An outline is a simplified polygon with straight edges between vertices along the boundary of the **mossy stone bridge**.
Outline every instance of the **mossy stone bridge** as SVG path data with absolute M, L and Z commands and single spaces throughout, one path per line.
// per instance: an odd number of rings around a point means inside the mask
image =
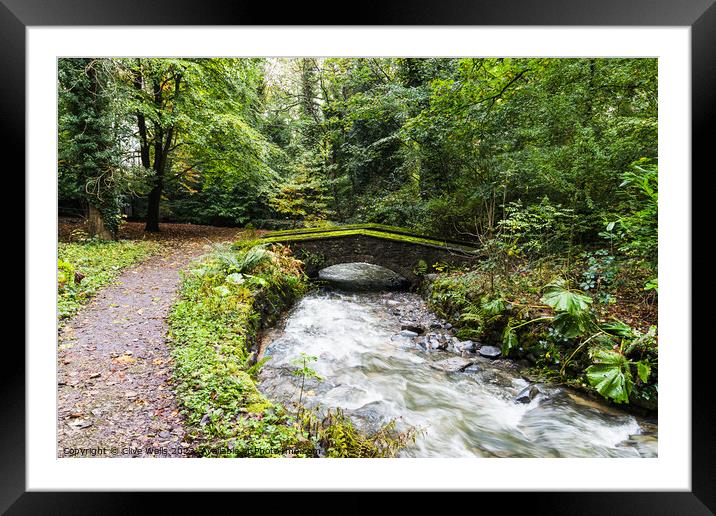
M 363 262 L 385 267 L 400 275 L 414 285 L 420 282 L 423 274 L 435 272 L 435 265 L 444 264 L 455 266 L 468 265 L 480 257 L 478 248 L 469 243 L 451 239 L 422 235 L 403 228 L 373 224 L 358 224 L 353 225 L 323 228 L 311 228 L 269 232 L 262 236 L 261 241 L 268 243 L 279 243 L 290 247 L 296 257 L 303 261 L 308 275 L 314 278 L 322 268 L 344 263 Z

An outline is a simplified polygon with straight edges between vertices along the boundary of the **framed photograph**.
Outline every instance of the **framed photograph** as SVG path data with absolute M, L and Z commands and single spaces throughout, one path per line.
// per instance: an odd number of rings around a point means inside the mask
M 350 23 L 315 19 L 319 6 L 261 9 L 254 5 L 160 1 L 133 7 L 117 2 L 0 0 L 2 122 L 7 150 L 25 148 L 26 236 L 26 347 L 3 378 L 4 438 L 0 507 L 9 514 L 127 511 L 139 503 L 137 491 L 480 491 L 495 498 L 514 490 L 509 504 L 556 514 L 711 514 L 716 506 L 709 347 L 692 345 L 692 298 L 692 162 L 707 168 L 707 130 L 714 115 L 716 8 L 711 1 L 559 2 L 422 2 L 357 10 Z M 160 506 L 179 507 L 180 496 Z

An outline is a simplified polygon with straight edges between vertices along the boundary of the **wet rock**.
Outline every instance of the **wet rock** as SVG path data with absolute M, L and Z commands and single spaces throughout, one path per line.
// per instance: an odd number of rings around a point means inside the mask
M 654 451 L 657 449 L 658 443 L 658 439 L 656 435 L 648 434 L 636 434 L 634 435 L 630 435 L 628 439 L 621 442 L 616 445 L 618 447 L 630 447 L 636 449 L 641 457 L 649 457 L 654 455 Z
M 386 416 L 386 405 L 384 401 L 374 401 L 364 405 L 356 410 L 352 410 L 350 415 L 352 420 L 356 425 L 358 429 L 364 432 L 369 433 L 378 431 L 383 425 L 387 424 L 389 420 Z
M 521 390 L 513 400 L 517 403 L 527 404 L 531 402 L 535 397 L 541 393 L 540 389 L 535 385 L 525 387 L 522 391 Z
M 487 358 L 493 358 L 491 359 L 498 358 L 501 354 L 501 350 L 494 346 L 485 345 L 485 346 L 480 347 L 479 352 L 480 355 Z
M 634 434 L 629 436 L 629 440 L 636 442 L 645 443 L 652 443 L 657 444 L 658 440 L 657 436 L 654 434 Z
M 401 322 L 401 330 L 405 330 L 416 333 L 416 335 L 419 335 L 424 333 L 424 328 L 416 323 L 408 322 Z
M 449 330 L 453 328 L 453 325 L 449 323 L 446 323 L 444 326 L 445 329 Z
M 436 362 L 430 364 L 433 368 L 447 372 L 453 373 L 461 371 L 465 369 L 473 363 L 472 360 L 467 359 L 460 357 L 452 357 L 447 359 Z
M 464 372 L 469 373 L 477 373 L 481 371 L 481 367 L 477 364 L 473 363 L 464 370 Z
M 498 370 L 491 369 L 487 369 L 482 372 L 481 377 L 482 377 L 480 381 L 489 383 L 500 387 L 506 389 L 511 389 L 514 385 L 511 376 L 502 372 Z
M 404 329 L 398 334 L 401 336 L 409 338 L 413 338 L 418 336 L 419 334 L 416 332 L 410 330 Z
M 458 341 L 454 346 L 457 352 L 474 352 L 476 349 L 476 344 L 470 340 L 462 341 Z
M 430 339 L 430 345 L 431 349 L 441 350 L 445 350 L 448 346 L 448 342 L 446 340 L 442 340 L 438 338 L 433 337 L 431 338 Z

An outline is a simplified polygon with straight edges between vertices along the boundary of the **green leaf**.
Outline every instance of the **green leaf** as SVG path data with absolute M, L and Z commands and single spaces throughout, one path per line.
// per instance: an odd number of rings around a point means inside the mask
M 625 376 L 619 366 L 608 364 L 595 364 L 587 368 L 586 372 L 589 383 L 604 397 L 612 399 L 618 403 L 628 403 L 628 397 Z
M 634 338 L 634 330 L 628 325 L 616 319 L 612 321 L 600 324 L 600 328 L 607 333 L 617 336 L 627 338 Z
M 587 310 L 592 302 L 592 298 L 583 294 L 565 289 L 561 283 L 553 283 L 546 286 L 544 294 L 542 298 L 542 302 L 550 306 L 558 312 L 565 312 L 571 315 L 576 315 Z
M 502 341 L 503 343 L 501 351 L 504 356 L 508 356 L 511 350 L 519 345 L 518 338 L 516 333 L 514 329 L 508 324 L 504 331 Z
M 619 353 L 612 351 L 601 349 L 597 349 L 592 352 L 592 358 L 595 363 L 615 365 L 625 366 L 628 361 L 624 356 Z
M 587 378 L 589 382 L 601 395 L 618 403 L 628 403 L 630 394 L 633 384 L 631 374 L 629 370 L 629 362 L 624 356 L 619 353 L 600 349 L 593 352 L 592 357 L 595 363 L 586 369 Z
M 591 319 L 588 313 L 578 313 L 574 315 L 567 312 L 561 312 L 555 316 L 552 322 L 555 329 L 563 336 L 569 339 L 572 339 L 584 334 L 590 329 Z
M 637 373 L 640 379 L 643 383 L 647 382 L 650 375 L 650 365 L 644 362 L 640 361 L 636 363 L 637 367 Z

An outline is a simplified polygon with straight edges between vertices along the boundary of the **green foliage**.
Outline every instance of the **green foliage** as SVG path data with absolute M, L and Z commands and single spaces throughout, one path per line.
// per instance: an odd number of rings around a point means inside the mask
M 559 250 L 565 242 L 571 241 L 577 227 L 577 218 L 571 209 L 564 208 L 560 205 L 552 205 L 547 198 L 543 198 L 539 203 L 524 207 L 521 201 L 511 202 L 504 207 L 505 218 L 498 223 L 499 233 L 498 246 L 509 256 L 521 256 L 526 255 L 539 256 L 551 251 Z
M 513 349 L 517 348 L 519 344 L 517 334 L 514 327 L 513 327 L 508 323 L 505 327 L 504 333 L 503 334 L 501 352 L 502 350 L 503 355 L 508 356 Z
M 415 441 L 418 432 L 412 428 L 402 432 L 397 430 L 397 423 L 394 419 L 373 433 L 367 434 L 356 429 L 350 419 L 339 409 L 329 411 L 319 419 L 315 416 L 311 416 L 305 420 L 304 426 L 309 429 L 309 435 L 325 452 L 325 457 L 338 458 L 376 458 L 395 457 L 402 448 Z
M 106 286 L 125 268 L 143 260 L 160 250 L 159 246 L 156 242 L 146 241 L 121 241 L 113 242 L 91 239 L 83 243 L 58 243 L 58 318 L 62 320 L 70 317 L 76 313 L 83 305 L 87 303 L 98 290 Z M 85 276 L 79 282 L 75 282 L 75 271 Z
M 596 242 L 603 234 L 623 252 L 656 265 L 657 167 L 643 156 L 657 156 L 657 63 L 656 59 L 444 58 L 307 58 L 291 59 L 185 58 L 123 58 L 119 59 L 60 59 L 60 200 L 67 203 L 99 192 L 114 215 L 129 196 L 140 215 L 144 209 L 135 197 L 160 190 L 163 214 L 176 220 L 214 224 L 245 224 L 255 219 L 288 219 L 297 225 L 325 221 L 370 221 L 412 227 L 425 232 L 490 242 L 511 259 L 569 251 L 576 242 Z M 143 167 L 127 167 L 127 157 L 139 148 Z M 98 96 L 90 95 L 94 84 L 100 87 Z
M 59 172 L 60 198 L 78 199 L 98 209 L 105 227 L 115 237 L 121 220 L 121 205 L 125 195 L 132 193 L 143 178 L 143 170 L 131 164 L 126 146 L 130 133 L 125 122 L 129 114 L 118 93 L 116 64 L 111 59 L 73 58 L 58 60 L 59 152 Z
M 295 221 L 302 221 L 311 223 L 323 221 L 330 215 L 327 202 L 327 196 L 325 192 L 325 185 L 320 179 L 309 173 L 308 169 L 302 168 L 290 181 L 283 185 L 270 202 L 273 209 L 279 214 Z
M 298 366 L 298 368 L 291 371 L 292 375 L 300 377 L 302 381 L 299 396 L 299 406 L 302 402 L 302 398 L 306 379 L 314 379 L 320 381 L 324 380 L 316 371 L 308 366 L 308 362 L 317 361 L 317 356 L 310 356 L 303 352 L 302 352 L 298 358 L 294 359 L 291 363 L 296 366 Z
M 619 271 L 619 264 L 615 257 L 609 253 L 607 249 L 601 249 L 591 252 L 585 252 L 581 255 L 587 262 L 587 268 L 582 272 L 580 286 L 584 291 L 594 291 L 598 301 L 605 304 L 614 303 L 615 299 L 610 291 L 613 287 Z
M 258 391 L 251 376 L 257 369 L 251 365 L 250 349 L 261 326 L 273 320 L 306 290 L 306 285 L 299 262 L 292 258 L 284 248 L 264 249 L 259 246 L 237 251 L 217 250 L 202 260 L 185 275 L 181 286 L 180 297 L 170 313 L 170 335 L 174 344 L 172 352 L 176 364 L 174 373 L 178 394 L 200 452 L 207 455 L 215 455 L 215 450 L 231 442 L 234 451 L 228 456 L 263 456 L 280 455 L 295 444 L 299 433 L 291 426 L 289 416 L 278 410 Z M 260 430 L 268 433 L 263 441 L 253 433 Z M 262 414 L 270 419 L 264 420 L 257 417 Z
M 627 205 L 630 212 L 618 219 L 619 225 L 622 231 L 621 238 L 623 242 L 621 250 L 641 258 L 656 267 L 658 246 L 658 166 L 649 160 L 644 158 L 632 164 L 631 169 L 622 175 L 623 180 L 620 186 L 628 189 Z
M 629 399 L 634 387 L 632 368 L 636 369 L 637 375 L 642 383 L 647 383 L 651 373 L 651 366 L 646 362 L 640 361 L 634 362 L 627 359 L 621 352 L 597 349 L 592 352 L 593 364 L 586 369 L 586 376 L 592 386 L 605 397 L 613 400 L 618 403 L 629 403 Z
M 425 275 L 426 274 L 428 270 L 428 266 L 424 259 L 419 259 L 413 271 L 416 275 L 421 276 Z
M 541 373 L 576 386 L 590 385 L 606 398 L 621 402 L 638 400 L 642 405 L 654 408 L 657 394 L 657 365 L 656 326 L 645 333 L 617 319 L 601 320 L 591 297 L 579 290 L 569 288 L 565 279 L 550 280 L 543 288 L 538 283 L 555 272 L 553 267 L 543 270 L 533 263 L 533 268 L 507 274 L 494 275 L 478 270 L 441 275 L 430 286 L 428 301 L 431 308 L 457 325 L 459 337 L 477 339 L 484 343 L 500 344 L 504 356 L 525 357 L 528 353 L 535 358 Z
M 70 283 L 74 281 L 75 275 L 75 269 L 72 264 L 59 258 L 57 267 L 58 271 L 57 275 L 58 289 L 61 292 L 65 290 Z
M 322 189 L 321 205 L 325 202 L 340 220 L 371 221 L 409 226 L 443 234 L 471 234 L 490 238 L 502 221 L 502 230 L 520 239 L 515 250 L 521 253 L 545 252 L 570 245 L 575 240 L 596 236 L 600 216 L 611 209 L 619 174 L 637 157 L 654 154 L 656 146 L 656 61 L 652 59 L 375 59 L 277 59 L 270 64 L 281 73 L 272 77 L 267 88 L 272 140 L 301 167 L 311 170 L 312 188 Z M 312 196 L 292 187 L 281 209 L 299 213 Z M 528 226 L 532 235 L 517 231 L 521 225 Z M 520 201 L 524 208 L 512 209 Z
M 319 252 L 313 253 L 309 251 L 304 250 L 302 253 L 302 260 L 305 264 L 320 268 L 325 262 L 325 256 Z

